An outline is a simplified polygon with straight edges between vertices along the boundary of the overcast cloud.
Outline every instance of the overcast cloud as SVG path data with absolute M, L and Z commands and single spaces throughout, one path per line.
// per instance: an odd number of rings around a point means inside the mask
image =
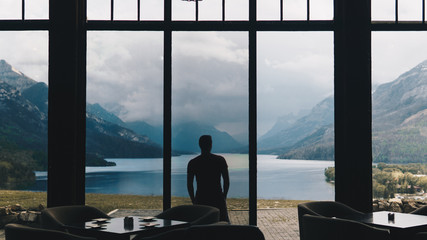
M 48 32 L 46 31 L 35 32 L 31 31 L 20 32 L 0 31 L 0 59 L 4 59 L 17 69 L 36 81 L 45 82 L 47 83 L 48 75 Z
M 173 122 L 200 121 L 237 135 L 247 132 L 248 120 L 248 46 L 247 33 L 241 32 L 174 32 L 173 39 Z M 97 103 L 120 110 L 120 117 L 126 121 L 143 120 L 156 125 L 162 124 L 163 104 L 163 32 L 123 32 L 88 32 L 88 53 L 87 98 L 89 103 Z M 309 109 L 324 98 L 333 94 L 333 32 L 258 32 L 258 122 L 259 136 L 268 131 L 280 116 Z M 427 59 L 427 32 L 373 32 L 372 37 L 373 86 L 394 80 L 401 74 Z M 48 44 L 48 32 L 0 32 L 0 59 L 4 59 L 28 76 L 38 81 L 47 82 Z M 248 0 L 226 0 L 226 20 L 248 20 Z M 399 20 L 421 20 L 421 1 L 416 0 L 399 1 Z M 394 1 L 384 0 L 372 0 L 373 20 L 394 20 Z M 110 19 L 110 0 L 88 0 L 88 19 Z M 142 0 L 141 19 L 158 20 L 163 18 L 163 0 Z M 199 20 L 221 20 L 220 0 L 204 0 L 200 3 Z M 332 0 L 311 0 L 310 19 L 332 19 Z M 173 20 L 194 20 L 194 2 L 172 0 Z M 279 20 L 279 0 L 263 0 L 258 5 L 258 18 L 265 20 Z M 115 1 L 115 19 L 136 20 L 136 0 Z M 48 18 L 48 0 L 26 0 L 26 18 Z M 0 0 L 0 19 L 21 19 L 21 1 L 11 0 Z M 286 0 L 284 19 L 306 19 L 306 1 L 296 0 Z

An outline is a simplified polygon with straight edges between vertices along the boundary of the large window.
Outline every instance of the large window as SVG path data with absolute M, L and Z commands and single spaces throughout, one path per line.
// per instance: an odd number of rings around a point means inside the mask
M 425 51 L 422 50 L 427 37 L 424 32 L 375 32 L 372 39 L 373 53 L 372 57 L 373 71 L 372 117 L 373 159 L 374 163 L 373 176 L 373 194 L 375 199 L 403 198 L 424 199 L 424 193 L 427 189 L 426 164 L 427 141 L 425 136 L 427 107 L 426 102 L 427 83 L 426 70 L 427 64 Z
M 0 32 L 0 162 L 0 191 L 2 196 L 0 205 L 5 206 L 13 204 L 19 204 L 26 209 L 37 209 L 40 203 L 46 207 L 47 165 L 47 146 L 48 88 L 47 84 L 48 70 L 47 32 L 43 31 L 33 32 Z M 34 190 L 37 192 L 31 192 L 27 190 Z M 19 191 L 8 191 L 10 190 L 21 190 Z
M 212 153 L 222 155 L 226 159 L 230 175 L 230 189 L 228 195 L 228 209 L 233 210 L 246 210 L 246 220 L 248 207 L 248 156 L 247 152 L 248 138 L 248 47 L 247 34 L 239 32 L 173 32 L 173 39 L 172 60 L 173 72 L 172 77 L 173 81 L 172 104 L 173 121 L 172 126 L 172 148 L 177 156 L 172 159 L 173 166 L 172 173 L 172 196 L 188 197 L 186 181 L 186 170 L 188 161 L 201 153 L 198 143 L 200 135 L 212 135 L 213 145 Z
M 161 208 L 161 197 L 163 193 L 162 177 L 163 173 L 162 142 L 163 124 L 163 79 L 162 42 L 163 36 L 161 32 L 88 32 L 87 95 L 86 150 L 86 193 L 118 194 L 116 198 L 121 196 L 123 200 L 116 203 L 124 203 L 128 195 L 152 196 L 151 200 L 141 200 L 137 208 Z M 113 209 L 120 208 L 124 205 L 108 206 Z M 137 207 L 130 204 L 130 208 Z M 90 194 L 87 199 L 92 199 Z
M 294 32 L 290 33 L 278 32 L 263 32 L 258 34 L 258 97 L 258 199 L 262 200 L 334 200 L 334 185 L 325 180 L 324 172 L 326 168 L 334 166 L 334 107 L 333 84 L 333 40 L 331 32 Z M 273 204 L 260 207 L 275 207 Z M 261 206 L 264 201 L 258 201 Z

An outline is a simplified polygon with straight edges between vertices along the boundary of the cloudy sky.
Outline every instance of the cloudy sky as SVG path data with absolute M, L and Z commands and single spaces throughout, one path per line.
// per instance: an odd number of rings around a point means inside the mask
M 173 32 L 173 122 L 198 121 L 213 125 L 234 135 L 248 133 L 248 35 L 244 32 Z M 88 32 L 88 67 L 87 98 L 90 103 L 99 103 L 120 113 L 120 117 L 125 121 L 143 120 L 155 125 L 162 124 L 163 54 L 163 32 Z M 321 100 L 333 93 L 333 32 L 258 32 L 258 122 L 259 136 L 268 131 L 280 116 L 309 109 Z M 373 86 L 393 80 L 427 58 L 427 33 L 418 32 L 373 32 L 372 50 Z M 0 59 L 4 59 L 30 77 L 38 81 L 47 82 L 48 32 L 0 32 Z M 227 0 L 226 5 L 226 20 L 248 20 L 248 0 Z M 394 0 L 372 0 L 373 20 L 394 20 Z M 421 1 L 416 0 L 399 1 L 399 20 L 421 20 Z M 203 0 L 200 4 L 199 20 L 221 20 L 221 0 Z M 110 19 L 110 0 L 88 0 L 88 19 Z M 115 19 L 136 20 L 136 0 L 115 0 Z M 141 19 L 158 20 L 163 18 L 163 3 L 157 0 L 142 0 Z M 26 0 L 26 19 L 48 18 L 48 0 Z M 258 5 L 258 19 L 269 20 L 279 20 L 279 0 L 263 0 Z M 173 0 L 173 20 L 194 20 L 194 2 Z M 286 0 L 284 19 L 306 19 L 306 0 Z M 311 19 L 332 19 L 332 0 L 311 0 Z M 0 19 L 21 19 L 21 1 L 11 0 L 0 0 Z

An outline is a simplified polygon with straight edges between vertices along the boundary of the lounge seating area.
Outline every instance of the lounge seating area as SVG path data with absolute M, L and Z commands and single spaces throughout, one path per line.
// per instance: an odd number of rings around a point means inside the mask
M 363 239 L 374 239 L 378 240 L 383 239 L 418 239 L 427 239 L 427 217 L 425 214 L 426 210 L 424 207 L 409 213 L 401 213 L 385 211 L 363 213 L 341 203 L 332 201 L 316 201 L 298 204 L 298 212 L 300 235 L 300 240 L 316 240 Z
M 304 240 L 373 239 L 378 240 L 411 239 L 418 240 L 427 239 L 427 216 L 423 214 L 426 210 L 421 208 L 409 213 L 396 213 L 385 211 L 365 213 L 356 210 L 344 204 L 333 201 L 314 201 L 299 204 L 297 209 L 293 209 L 294 213 L 293 217 L 296 222 L 293 226 L 289 224 L 286 213 L 282 211 L 282 218 L 269 219 L 271 226 L 262 220 L 262 213 L 259 226 L 252 226 L 245 223 L 238 223 L 235 213 L 230 213 L 232 225 L 225 222 L 219 222 L 219 211 L 213 207 L 197 205 L 185 205 L 173 207 L 165 211 L 121 210 L 113 212 L 108 215 L 93 207 L 87 206 L 69 206 L 48 208 L 41 213 L 41 226 L 26 226 L 19 224 L 9 224 L 5 229 L 5 240 L 26 239 L 33 235 L 37 239 L 68 239 L 72 240 L 111 239 L 132 239 L 136 240 L 201 239 L 213 240 L 244 239 L 262 240 L 267 239 L 299 239 Z M 276 234 L 271 235 L 272 227 L 281 219 L 281 224 L 288 222 L 275 230 Z M 293 236 L 280 235 L 279 231 L 286 232 L 298 232 Z M 261 210 L 260 213 L 273 212 L 279 212 L 280 208 L 279 209 Z M 138 215 L 142 217 L 131 216 L 132 221 L 130 225 L 125 221 L 131 215 Z M 118 230 L 111 230 L 108 224 L 118 226 Z M 153 219 L 147 217 L 146 213 L 152 213 Z M 291 209 L 282 209 L 288 211 Z
M 35 239 L 65 239 L 70 240 L 115 239 L 134 239 L 138 240 L 149 239 L 210 239 L 214 240 L 219 239 L 224 240 L 242 237 L 246 239 L 261 240 L 265 239 L 263 234 L 257 226 L 229 224 L 225 222 L 219 222 L 219 210 L 213 207 L 200 205 L 185 205 L 173 207 L 152 217 L 134 216 L 118 217 L 110 216 L 96 208 L 89 206 L 66 206 L 47 208 L 41 212 L 41 222 L 40 226 L 27 226 L 20 224 L 8 224 L 5 229 L 5 240 L 26 239 L 35 236 Z
M 141 237 L 137 236 L 132 239 L 137 240 L 154 240 L 183 239 L 196 240 L 200 239 L 211 240 L 229 240 L 236 239 L 261 240 L 265 239 L 263 234 L 258 227 L 247 225 L 199 225 L 186 228 L 173 230 L 147 237 Z M 59 231 L 25 226 L 20 224 L 8 224 L 5 230 L 7 240 L 37 239 L 50 240 L 96 240 L 97 238 L 81 236 Z
M 276 209 L 258 209 L 257 213 L 258 217 L 258 223 L 257 225 L 263 233 L 266 240 L 272 240 L 276 239 L 285 240 L 299 240 L 298 219 L 297 208 L 278 208 Z M 147 216 L 154 216 L 162 212 L 159 210 L 134 209 L 122 209 L 109 213 L 111 217 L 120 217 L 132 215 Z M 249 221 L 249 215 L 248 211 L 233 211 L 229 211 L 230 220 L 233 225 L 247 225 Z M 5 240 L 4 229 L 0 229 L 0 240 Z

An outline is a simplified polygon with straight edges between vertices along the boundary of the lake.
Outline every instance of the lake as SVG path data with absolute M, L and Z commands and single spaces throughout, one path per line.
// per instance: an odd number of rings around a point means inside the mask
M 334 165 L 334 161 L 290 160 L 276 159 L 276 155 L 258 155 L 258 198 L 267 199 L 312 200 L 334 200 L 334 185 L 325 182 L 324 169 Z M 148 158 L 144 159 L 106 159 L 116 162 L 117 166 L 109 167 L 86 167 L 86 193 L 126 194 L 147 195 L 162 195 L 163 188 L 162 183 L 163 179 L 162 174 L 163 163 L 161 158 Z M 249 194 L 248 179 L 248 154 L 219 154 L 225 157 L 229 166 L 230 178 L 230 184 L 229 197 L 247 198 Z M 188 161 L 197 155 L 184 155 L 172 157 L 172 195 L 188 197 L 186 186 L 186 169 Z M 36 172 L 36 185 L 29 190 L 46 191 L 47 181 L 47 172 Z

